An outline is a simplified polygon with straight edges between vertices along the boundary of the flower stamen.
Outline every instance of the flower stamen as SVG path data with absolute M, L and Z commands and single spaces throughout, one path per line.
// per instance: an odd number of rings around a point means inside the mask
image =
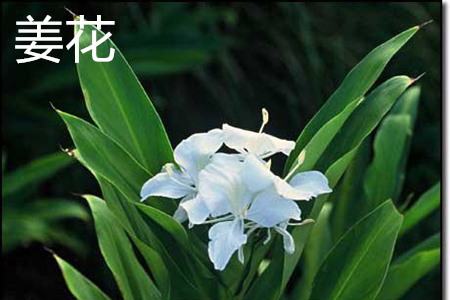
M 265 126 L 268 122 L 269 120 L 269 115 L 268 111 L 264 108 L 262 110 L 262 124 L 260 128 L 259 133 L 262 133 Z

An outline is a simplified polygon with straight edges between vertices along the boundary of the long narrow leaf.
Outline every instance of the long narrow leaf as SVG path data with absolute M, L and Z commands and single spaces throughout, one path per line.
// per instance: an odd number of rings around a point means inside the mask
M 395 300 L 401 298 L 414 284 L 438 265 L 440 261 L 440 234 L 437 234 L 421 243 L 410 251 L 393 262 L 389 269 L 388 274 L 381 290 L 376 299 L 379 300 L 390 299 Z
M 61 111 L 57 111 L 67 125 L 71 136 L 79 152 L 79 154 L 87 165 L 95 172 L 106 178 L 124 193 L 130 200 L 139 199 L 139 192 L 144 182 L 152 175 L 144 170 L 125 150 L 94 126 L 81 119 Z
M 67 285 L 72 294 L 74 295 L 77 300 L 94 300 L 92 299 L 101 300 L 110 300 L 110 298 L 104 293 L 94 284 L 69 264 L 58 256 L 54 255 L 55 258 L 60 267 Z
M 410 209 L 406 211 L 405 215 L 405 219 L 400 235 L 403 235 L 434 211 L 439 208 L 441 199 L 441 193 L 440 195 L 441 185 L 439 181 L 437 184 L 436 184 L 422 195 L 419 199 Z
M 386 201 L 352 227 L 342 238 L 330 252 L 317 274 L 314 282 L 310 300 L 317 300 L 357 299 L 364 300 L 373 299 L 379 291 L 386 275 L 392 255 L 397 235 L 401 227 L 402 218 L 391 201 Z
M 405 44 L 420 28 L 420 26 L 415 26 L 399 34 L 373 50 L 351 70 L 337 90 L 332 94 L 319 111 L 310 121 L 306 126 L 300 135 L 296 143 L 296 147 L 289 157 L 285 167 L 285 174 L 289 171 L 292 165 L 301 151 L 311 139 L 318 130 L 331 119 L 345 108 L 353 100 L 363 96 L 372 86 L 376 81 L 390 60 Z
M 128 63 L 114 43 L 109 39 L 95 47 L 99 58 L 109 57 L 110 51 L 114 51 L 114 59 L 109 62 L 97 62 L 93 60 L 93 56 L 91 52 L 80 54 L 80 60 L 77 67 L 81 85 L 85 98 L 87 107 L 93 119 L 102 131 L 108 135 L 131 154 L 138 162 L 152 174 L 156 174 L 164 164 L 173 160 L 172 149 L 163 125 L 154 107 Z M 80 40 L 80 49 L 91 46 L 93 34 L 96 33 L 97 41 L 106 35 L 93 25 L 85 25 Z M 80 30 L 78 24 L 75 28 L 75 34 Z
M 134 253 L 129 240 L 124 230 L 118 223 L 115 217 L 109 210 L 105 202 L 97 197 L 91 196 L 85 196 L 93 213 L 97 235 L 99 240 L 100 249 L 105 260 L 108 266 L 111 270 L 125 300 L 156 299 L 161 299 L 161 294 L 151 279 L 147 275 L 137 259 Z
M 366 212 L 370 211 L 384 201 L 390 198 L 394 200 L 397 193 L 398 187 L 401 183 L 402 179 L 400 178 L 401 174 L 400 170 L 408 138 L 411 134 L 410 117 L 407 115 L 394 115 L 386 118 L 382 123 L 378 131 L 374 141 L 374 157 L 365 175 L 364 185 L 365 197 L 364 205 L 366 206 Z

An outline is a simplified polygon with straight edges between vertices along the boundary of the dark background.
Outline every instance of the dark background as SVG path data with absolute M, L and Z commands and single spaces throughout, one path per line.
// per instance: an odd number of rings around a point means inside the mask
M 72 50 L 53 50 L 50 54 L 62 60 L 57 64 L 43 60 L 19 65 L 14 60 L 25 57 L 22 50 L 14 50 L 15 37 L 20 36 L 15 21 L 25 21 L 28 14 L 41 21 L 47 15 L 64 24 L 60 26 L 63 46 L 68 44 L 73 35 L 73 28 L 64 23 L 72 18 L 64 7 L 93 20 L 99 13 L 104 20 L 114 20 L 117 24 L 104 28 L 112 33 L 112 38 L 133 67 L 161 116 L 173 146 L 191 134 L 219 127 L 223 123 L 254 130 L 260 127 L 260 111 L 263 106 L 270 112 L 270 122 L 264 131 L 294 141 L 303 127 L 340 83 L 348 72 L 373 48 L 406 29 L 433 19 L 433 23 L 422 30 L 396 55 L 381 77 L 379 83 L 395 75 L 415 76 L 427 72 L 421 81 L 422 93 L 405 183 L 404 196 L 413 193 L 417 196 L 440 179 L 441 81 L 441 3 L 350 3 L 282 3 L 276 4 L 234 3 L 221 4 L 187 3 L 143 4 L 139 3 L 70 3 L 56 4 L 30 3 L 24 4 L 2 3 L 2 148 L 8 155 L 7 172 L 39 156 L 59 151 L 61 147 L 73 147 L 64 125 L 51 108 L 50 102 L 58 108 L 89 120 L 77 78 Z M 2 257 L 2 281 L 3 299 L 71 299 L 58 268 L 51 255 L 41 244 L 31 244 Z M 91 250 L 83 257 L 59 246 L 52 246 L 53 250 L 69 261 L 111 295 L 115 295 L 109 274 L 98 251 L 92 222 L 88 224 L 70 223 L 75 235 L 81 236 Z M 100 194 L 95 181 L 80 165 L 75 164 L 39 188 L 40 196 L 58 196 L 71 197 L 72 193 L 89 193 Z M 404 299 L 440 299 L 440 270 L 435 270 L 418 284 Z M 437 212 L 423 226 L 408 237 L 412 244 L 439 230 L 441 221 Z

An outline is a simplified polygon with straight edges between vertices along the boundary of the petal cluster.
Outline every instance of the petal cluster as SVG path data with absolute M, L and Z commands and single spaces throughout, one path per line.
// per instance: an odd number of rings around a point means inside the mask
M 189 228 L 195 225 L 210 224 L 208 251 L 209 257 L 217 270 L 223 270 L 236 251 L 240 262 L 244 262 L 243 246 L 247 243 L 249 235 L 258 230 L 267 230 L 269 241 L 272 230 L 283 236 L 285 250 L 290 253 L 295 252 L 295 245 L 292 237 L 287 229 L 292 220 L 301 221 L 301 211 L 295 201 L 306 200 L 331 192 L 327 178 L 321 173 L 317 171 L 304 172 L 296 174 L 287 180 L 275 175 L 270 169 L 270 163 L 265 160 L 278 152 L 288 156 L 296 144 L 292 141 L 280 139 L 262 132 L 268 120 L 267 111 L 263 110 L 263 124 L 259 132 L 253 132 L 224 124 L 221 129 L 214 129 L 208 132 L 195 134 L 184 140 L 174 149 L 175 164 L 168 164 L 163 167 L 161 172 L 150 179 L 144 185 L 141 192 L 142 202 L 152 196 L 159 196 L 181 200 L 174 217 L 179 222 L 189 221 Z M 233 154 L 218 152 L 224 147 L 234 150 Z

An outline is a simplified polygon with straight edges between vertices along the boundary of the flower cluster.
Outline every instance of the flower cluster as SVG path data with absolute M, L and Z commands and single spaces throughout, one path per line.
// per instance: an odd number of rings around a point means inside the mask
M 308 200 L 321 194 L 331 192 L 326 177 L 318 171 L 312 171 L 295 174 L 288 174 L 284 180 L 270 171 L 270 160 L 264 160 L 277 153 L 289 154 L 295 146 L 294 142 L 277 138 L 262 132 L 269 119 L 267 111 L 263 108 L 263 124 L 258 132 L 247 131 L 224 124 L 221 129 L 214 129 L 208 132 L 195 134 L 184 140 L 174 149 L 175 164 L 166 164 L 161 172 L 146 182 L 141 191 L 142 202 L 150 196 L 159 196 L 182 200 L 174 215 L 175 219 L 180 222 L 189 221 L 189 227 L 202 224 L 214 224 L 210 229 L 208 250 L 210 259 L 217 270 L 223 270 L 234 253 L 238 250 L 238 259 L 243 263 L 244 259 L 243 250 L 249 235 L 258 229 L 266 229 L 268 234 L 267 243 L 270 239 L 272 229 L 283 236 L 285 250 L 290 253 L 294 252 L 295 246 L 293 239 L 287 229 L 287 225 L 298 225 L 303 223 L 290 223 L 291 220 L 301 221 L 301 212 L 295 200 Z M 234 154 L 218 153 L 223 145 L 238 152 Z

